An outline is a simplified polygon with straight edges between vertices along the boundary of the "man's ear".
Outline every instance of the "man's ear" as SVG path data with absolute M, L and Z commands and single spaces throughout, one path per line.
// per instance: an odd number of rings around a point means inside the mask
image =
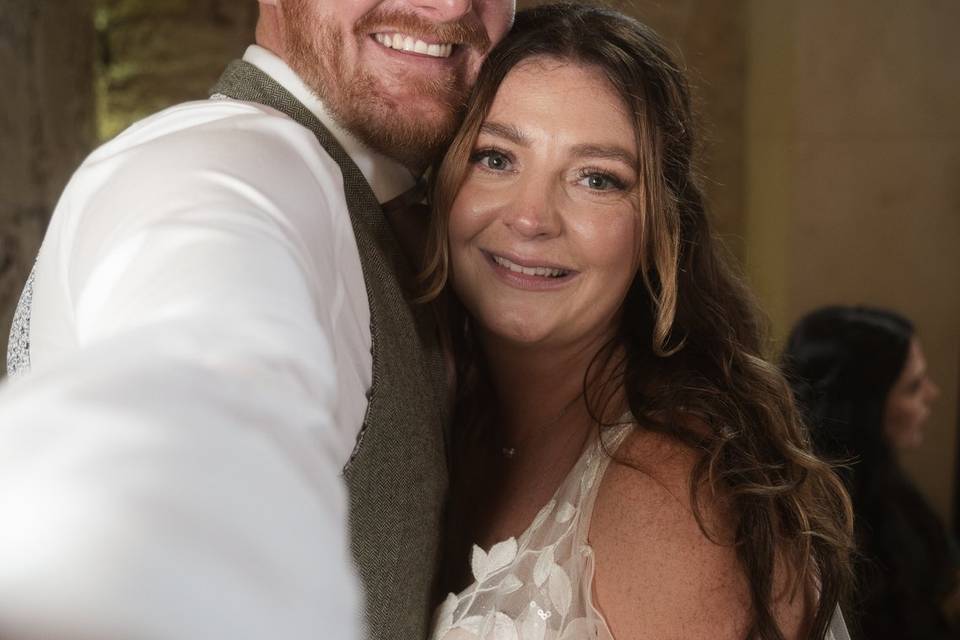
M 281 0 L 259 0 L 259 17 L 256 30 L 256 43 L 266 48 L 278 55 L 282 54 L 284 49 L 282 31 L 280 27 L 279 13 Z

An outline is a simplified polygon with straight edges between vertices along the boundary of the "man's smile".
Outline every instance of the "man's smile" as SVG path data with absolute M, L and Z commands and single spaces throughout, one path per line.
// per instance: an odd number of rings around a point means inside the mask
M 395 32 L 391 33 L 373 33 L 374 40 L 384 47 L 399 51 L 424 55 L 437 58 L 449 58 L 454 50 L 454 43 L 429 43 L 406 34 Z

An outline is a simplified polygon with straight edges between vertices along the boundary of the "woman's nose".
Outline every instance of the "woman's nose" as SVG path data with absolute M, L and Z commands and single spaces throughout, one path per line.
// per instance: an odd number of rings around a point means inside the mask
M 527 194 L 505 204 L 505 212 L 502 218 L 504 225 L 521 237 L 529 239 L 554 237 L 558 234 L 561 226 L 559 213 L 551 199 L 543 190 L 527 189 Z
M 547 226 L 542 224 L 539 217 L 530 215 L 521 215 L 519 216 L 514 216 L 511 220 L 507 222 L 507 226 L 521 236 L 527 238 L 547 237 L 551 235 Z

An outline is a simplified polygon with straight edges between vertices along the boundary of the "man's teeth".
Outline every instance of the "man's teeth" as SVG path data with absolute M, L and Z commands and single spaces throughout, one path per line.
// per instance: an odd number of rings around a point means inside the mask
M 494 255 L 493 258 L 497 264 L 514 272 L 532 276 L 551 277 L 555 278 L 567 275 L 567 271 L 560 269 L 541 267 L 524 267 L 502 257 Z
M 402 51 L 417 53 L 439 58 L 448 58 L 452 53 L 454 44 L 429 44 L 425 42 L 403 34 L 397 33 L 392 34 L 376 33 L 374 36 L 377 42 L 386 47 Z

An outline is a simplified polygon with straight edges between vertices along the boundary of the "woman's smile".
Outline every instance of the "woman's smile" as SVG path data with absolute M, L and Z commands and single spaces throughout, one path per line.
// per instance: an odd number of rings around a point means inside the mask
M 522 289 L 548 291 L 565 287 L 578 275 L 577 271 L 567 267 L 559 266 L 552 262 L 540 259 L 520 258 L 513 255 L 508 255 L 481 250 L 486 257 L 491 268 L 504 283 L 510 286 Z

